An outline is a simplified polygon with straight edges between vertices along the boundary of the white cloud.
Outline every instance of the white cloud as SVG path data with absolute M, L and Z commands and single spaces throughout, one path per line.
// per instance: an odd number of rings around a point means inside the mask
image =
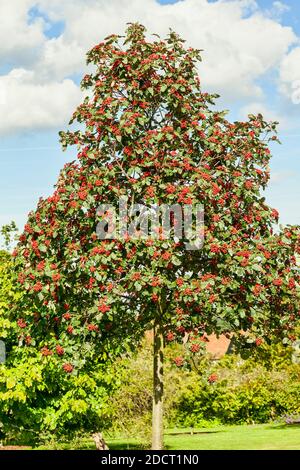
M 52 18 L 66 20 L 66 28 L 63 37 L 52 41 L 46 64 L 57 71 L 63 72 L 65 67 L 74 72 L 82 68 L 84 52 L 111 32 L 123 32 L 127 21 L 140 21 L 147 26 L 150 32 L 156 32 L 165 35 L 170 27 L 177 31 L 187 40 L 189 45 L 203 49 L 204 62 L 200 69 L 203 85 L 214 91 L 224 93 L 230 97 L 259 96 L 263 93 L 254 81 L 270 69 L 277 65 L 295 39 L 294 33 L 288 28 L 260 13 L 254 0 L 217 2 L 209 3 L 205 0 L 186 0 L 170 5 L 160 5 L 154 0 L 116 0 L 108 2 L 103 0 L 76 1 L 66 0 L 62 3 L 54 0 L 50 4 L 45 0 L 40 0 L 40 4 Z M 56 49 L 60 50 L 57 56 L 52 52 Z M 59 62 L 64 62 L 64 67 L 59 66 Z M 71 46 L 72 53 L 67 52 Z M 62 56 L 65 60 L 61 61 Z
M 57 38 L 52 38 L 47 41 L 44 48 L 43 55 L 36 64 L 35 68 L 40 79 L 43 80 L 47 80 L 50 78 L 62 79 L 75 73 L 82 72 L 85 66 L 85 58 L 86 50 L 74 39 L 67 41 L 63 35 Z
M 300 60 L 300 47 L 295 47 L 295 48 L 291 50 L 291 52 L 284 57 L 281 63 L 280 72 L 280 79 L 284 82 L 291 82 L 295 80 L 299 80 L 300 78 L 300 66 L 299 68 Z
M 50 128 L 65 124 L 69 119 L 75 107 L 81 100 L 81 93 L 73 81 L 66 79 L 60 82 L 56 82 L 38 83 L 34 72 L 23 69 L 13 69 L 8 75 L 0 77 L 0 90 L 4 91 L 5 98 L 0 105 L 0 134 L 8 134 L 12 132 L 36 129 Z
M 274 1 L 272 6 L 273 6 L 274 11 L 281 15 L 282 14 L 286 12 L 290 11 L 290 6 L 280 1 Z
M 294 99 L 300 96 L 300 66 L 299 68 L 300 60 L 300 47 L 294 47 L 283 59 L 280 66 L 280 88 L 281 92 L 287 96 L 292 102 L 299 101 L 298 99 Z
M 43 33 L 44 23 L 43 19 L 39 18 L 32 22 L 29 21 L 28 12 L 35 2 L 32 0 L 16 0 L 14 1 L 0 0 L 0 16 L 1 20 L 0 37 L 0 62 L 7 61 L 10 63 L 18 63 L 22 65 L 32 63 L 37 57 L 41 51 L 46 39 Z
M 0 82 L 10 89 L 15 88 L 18 99 L 10 98 L 6 108 L 7 120 L 0 120 L 0 132 L 17 130 L 31 126 L 45 127 L 56 121 L 60 125 L 65 115 L 69 117 L 71 105 L 79 95 L 74 83 L 65 79 L 75 73 L 83 73 L 85 66 L 85 54 L 88 49 L 112 32 L 123 33 L 127 22 L 132 21 L 140 21 L 148 28 L 149 33 L 156 32 L 164 36 L 170 27 L 180 33 L 187 41 L 188 45 L 203 49 L 203 62 L 199 68 L 203 88 L 220 93 L 228 100 L 246 98 L 256 102 L 263 98 L 263 91 L 256 81 L 280 64 L 283 71 L 291 66 L 284 65 L 291 53 L 287 55 L 289 49 L 297 39 L 291 28 L 282 26 L 277 18 L 273 18 L 259 8 L 254 0 L 229 0 L 210 3 L 206 0 L 183 0 L 175 4 L 161 5 L 155 0 L 50 0 L 15 0 L 20 5 L 20 9 L 13 8 L 7 0 L 0 0 L 0 16 L 3 11 L 8 19 L 3 33 L 2 26 L 0 33 L 0 57 L 18 59 L 22 67 L 33 73 L 30 77 L 30 84 L 17 83 L 10 74 L 0 77 Z M 46 38 L 42 31 L 46 23 L 40 18 L 28 25 L 28 10 L 35 5 L 52 21 L 64 21 L 65 29 L 59 38 Z M 43 100 L 47 94 L 47 90 L 51 90 L 52 97 L 48 112 L 42 111 L 43 105 L 38 113 L 38 96 Z M 36 107 L 31 105 L 25 127 L 22 112 L 18 107 L 19 101 L 23 106 L 30 106 L 26 93 L 32 94 L 31 103 L 36 102 Z M 279 11 L 285 10 L 283 2 L 274 2 L 273 8 Z M 33 107 L 36 118 L 31 118 Z M 59 113 L 54 112 L 54 108 L 61 109 Z M 62 97 L 65 89 L 67 96 Z M 10 106 L 13 99 L 14 106 Z

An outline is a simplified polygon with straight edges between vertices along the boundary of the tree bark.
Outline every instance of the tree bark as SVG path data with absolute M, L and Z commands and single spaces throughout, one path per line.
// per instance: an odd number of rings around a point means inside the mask
M 96 446 L 97 451 L 98 450 L 109 450 L 109 449 L 102 435 L 102 433 L 98 432 L 96 434 L 95 432 L 92 436 Z
M 153 351 L 153 399 L 152 422 L 152 450 L 159 450 L 163 449 L 163 336 L 159 324 L 156 322 L 154 326 Z

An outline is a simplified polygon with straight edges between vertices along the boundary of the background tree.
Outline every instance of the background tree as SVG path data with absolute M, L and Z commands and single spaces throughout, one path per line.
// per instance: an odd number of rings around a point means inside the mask
M 9 250 L 16 239 L 17 228 L 15 222 L 5 225 L 0 228 L 0 340 L 5 342 L 6 350 L 10 350 L 11 346 L 15 342 L 16 334 L 16 322 L 11 320 L 10 313 L 15 304 L 19 304 L 21 295 L 20 290 L 16 284 L 16 277 L 14 272 L 13 261 L 11 254 Z
M 7 250 L 9 250 L 14 242 L 18 240 L 18 229 L 15 222 L 13 221 L 8 224 L 2 226 L 0 230 L 0 239 L 2 239 L 2 241 L 1 246 Z
M 111 425 L 111 415 L 109 400 L 119 383 L 116 370 L 112 371 L 91 363 L 89 369 L 78 374 L 67 375 L 61 367 L 59 359 L 52 356 L 45 356 L 45 351 L 40 351 L 33 348 L 20 348 L 16 346 L 8 351 L 6 363 L 0 365 L 0 437 L 8 443 L 16 443 L 36 445 L 47 442 L 56 445 L 67 440 L 84 436 L 98 430 L 104 430 Z
M 265 123 L 261 115 L 250 115 L 248 121 L 231 123 L 213 107 L 214 96 L 202 92 L 196 66 L 201 57 L 198 50 L 184 47 L 184 41 L 173 31 L 164 39 L 147 40 L 143 25 L 129 24 L 125 38 L 113 34 L 91 50 L 87 57 L 93 71 L 82 79 L 82 87 L 90 92 L 75 112 L 71 121 L 80 123 L 79 130 L 60 133 L 63 146 L 78 145 L 78 160 L 67 164 L 61 172 L 53 196 L 39 201 L 37 209 L 31 213 L 15 253 L 20 282 L 27 291 L 18 319 L 21 336 L 30 348 L 30 337 L 45 356 L 61 359 L 63 371 L 70 374 L 84 372 L 90 361 L 112 359 L 128 348 L 134 349 L 147 329 L 154 330 L 154 350 L 153 449 L 162 448 L 163 341 L 185 341 L 190 354 L 200 354 L 210 333 L 231 335 L 236 332 L 236 340 L 258 346 L 264 341 L 270 341 L 270 331 L 287 342 L 293 340 L 293 324 L 297 322 L 299 311 L 299 278 L 295 257 L 299 235 L 298 227 L 288 227 L 274 234 L 273 227 L 279 217 L 277 211 L 268 207 L 260 192 L 267 185 L 270 156 L 268 141 L 275 138 L 276 123 Z M 126 235 L 122 238 L 99 240 L 96 232 L 98 204 L 109 204 L 117 207 L 121 196 L 127 196 L 129 206 L 137 202 L 149 207 L 163 203 L 192 205 L 202 203 L 205 210 L 205 242 L 200 250 L 186 250 L 187 232 L 182 240 L 160 236 L 145 239 Z M 176 365 L 182 365 L 185 359 L 177 356 Z M 179 220 L 172 220 L 172 231 Z

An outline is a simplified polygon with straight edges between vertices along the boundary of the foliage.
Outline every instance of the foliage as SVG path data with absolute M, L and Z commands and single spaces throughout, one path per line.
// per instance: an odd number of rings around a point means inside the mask
M 11 255 L 5 251 L 0 251 L 0 339 L 5 340 L 6 352 L 6 363 L 0 365 L 0 428 L 1 434 L 7 440 L 27 442 L 40 442 L 55 438 L 59 440 L 61 435 L 72 437 L 83 430 L 88 431 L 96 431 L 104 429 L 109 425 L 110 421 L 109 417 L 110 413 L 107 403 L 109 394 L 118 385 L 117 372 L 112 376 L 108 364 L 105 368 L 98 360 L 90 364 L 89 373 L 83 373 L 79 376 L 75 374 L 66 374 L 58 362 L 36 350 L 34 339 L 25 337 L 24 340 L 29 343 L 27 348 L 18 347 L 20 327 L 16 322 L 10 320 L 10 311 L 14 305 L 20 305 L 24 293 L 21 288 L 16 282 L 13 268 Z
M 20 304 L 22 294 L 22 290 L 19 285 L 16 285 L 12 259 L 10 254 L 6 251 L 0 249 L 0 339 L 5 339 L 7 348 L 10 349 L 10 344 L 16 340 L 16 335 L 17 325 L 15 321 L 11 319 L 10 312 L 15 304 Z
M 0 413 L 1 433 L 5 438 L 6 442 L 39 443 L 47 441 L 59 441 L 62 437 L 71 439 L 82 433 L 103 430 L 110 424 L 110 410 L 108 406 L 109 395 L 119 383 L 116 376 L 111 374 L 108 368 L 98 367 L 91 368 L 89 373 L 66 375 L 62 369 L 52 360 L 32 351 L 25 353 L 23 349 L 18 349 L 10 354 L 7 364 L 0 366 Z
M 0 230 L 0 241 L 2 237 L 2 243 L 4 246 L 7 251 L 10 247 L 11 247 L 12 243 L 18 239 L 18 229 L 15 222 L 13 221 L 10 223 L 2 226 Z
M 299 414 L 300 410 L 299 398 L 300 394 L 300 366 L 291 363 L 291 350 L 275 347 L 265 349 L 260 357 L 243 360 L 238 356 L 233 355 L 224 358 L 217 364 L 208 369 L 205 375 L 190 381 L 188 392 L 179 397 L 174 406 L 173 424 L 181 426 L 188 426 L 197 427 L 211 421 L 218 424 L 262 423 L 281 418 L 288 414 Z
M 21 303 L 22 294 L 24 290 L 16 281 L 16 276 L 14 271 L 13 260 L 8 250 L 15 239 L 17 228 L 15 222 L 10 223 L 1 227 L 0 232 L 0 238 L 2 237 L 6 250 L 0 249 L 0 340 L 5 340 L 6 348 L 8 351 L 16 340 L 18 330 L 16 322 L 12 319 L 11 312 L 15 305 L 20 305 Z
M 287 414 L 296 414 L 300 412 L 299 393 L 300 366 L 291 363 L 291 349 L 277 345 L 271 347 L 261 346 L 254 356 L 245 360 L 234 354 L 224 356 L 219 362 L 212 361 L 209 355 L 205 355 L 197 365 L 197 371 L 193 366 L 192 370 L 174 367 L 174 359 L 183 352 L 181 347 L 173 345 L 166 348 L 165 381 L 165 425 L 169 427 L 211 427 L 223 424 L 245 423 L 261 423 L 280 419 Z M 112 426 L 109 430 L 109 434 L 136 437 L 147 444 L 151 426 L 152 389 L 151 360 L 150 342 L 145 342 L 139 352 L 123 359 L 116 366 L 119 371 L 120 383 L 119 388 L 111 397 L 109 401 L 112 417 Z
M 267 185 L 270 156 L 268 142 L 275 139 L 276 123 L 266 123 L 261 115 L 249 115 L 249 121 L 230 123 L 223 112 L 216 112 L 212 106 L 216 96 L 202 92 L 196 66 L 201 57 L 198 50 L 184 47 L 184 41 L 172 30 L 165 39 L 147 40 L 144 26 L 130 23 L 124 39 L 116 35 L 109 36 L 86 55 L 94 71 L 83 78 L 82 87 L 90 93 L 75 112 L 71 122 L 78 122 L 81 130 L 61 132 L 62 145 L 78 145 L 78 161 L 67 164 L 61 172 L 53 196 L 40 200 L 36 210 L 31 213 L 14 254 L 20 281 L 27 293 L 16 315 L 25 347 L 33 337 L 39 350 L 57 363 L 68 373 L 87 367 L 91 358 L 118 355 L 135 346 L 156 320 L 168 341 L 190 340 L 190 354 L 202 353 L 207 333 L 241 333 L 240 341 L 257 346 L 264 340 L 268 342 L 271 330 L 288 342 L 293 341 L 293 327 L 299 312 L 299 276 L 294 255 L 298 249 L 299 232 L 297 227 L 288 227 L 274 234 L 273 227 L 279 217 L 277 211 L 268 207 L 260 192 Z M 141 203 L 149 208 L 161 203 L 194 205 L 201 203 L 205 210 L 205 243 L 201 250 L 187 250 L 188 232 L 180 241 L 158 234 L 150 239 L 139 237 L 133 213 L 130 219 L 136 229 L 135 236 L 130 231 L 123 238 L 99 240 L 96 231 L 97 221 L 107 226 L 109 213 L 96 214 L 99 203 L 117 206 L 121 196 L 128 196 L 128 205 Z M 174 219 L 171 232 L 180 221 Z
M 74 444 L 88 432 L 105 429 L 107 436 L 119 436 L 137 438 L 143 447 L 149 445 L 151 422 L 152 390 L 151 355 L 151 344 L 148 338 L 139 351 L 116 361 L 113 365 L 102 367 L 91 363 L 89 373 L 65 374 L 51 356 L 47 356 L 20 348 L 9 355 L 7 365 L 0 365 L 0 412 L 1 432 L 6 441 L 38 444 L 47 442 L 58 447 L 68 439 Z M 165 425 L 169 427 L 203 427 L 210 428 L 221 424 L 256 423 L 279 419 L 286 414 L 292 415 L 300 412 L 299 399 L 299 388 L 300 366 L 290 363 L 291 352 L 289 348 L 261 346 L 254 357 L 244 360 L 237 355 L 227 355 L 216 363 L 206 354 L 193 370 L 174 366 L 175 359 L 184 353 L 180 345 L 170 345 L 166 348 L 165 381 Z

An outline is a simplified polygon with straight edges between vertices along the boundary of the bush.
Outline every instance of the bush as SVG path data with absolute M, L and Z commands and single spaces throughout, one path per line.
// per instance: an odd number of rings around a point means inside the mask
M 101 431 L 110 425 L 110 410 L 107 404 L 110 395 L 117 384 L 114 377 L 100 366 L 91 368 L 89 372 L 84 372 L 78 375 L 64 373 L 59 364 L 56 365 L 46 357 L 41 358 L 40 354 L 26 356 L 22 350 L 22 354 L 15 351 L 13 358 L 8 364 L 0 366 L 0 424 L 2 437 L 6 443 L 15 442 L 37 444 L 51 440 L 66 440 L 88 432 Z
M 262 423 L 278 419 L 286 415 L 292 415 L 300 413 L 300 366 L 291 363 L 291 349 L 275 345 L 260 347 L 252 357 L 244 360 L 238 355 L 226 355 L 219 362 L 211 361 L 208 355 L 204 356 L 200 362 L 190 370 L 174 366 L 174 358 L 182 353 L 179 346 L 166 348 L 165 353 L 167 358 L 165 370 L 165 425 L 171 427 L 208 427 L 225 424 Z M 125 436 L 138 436 L 148 442 L 150 435 L 152 398 L 151 394 L 152 388 L 151 345 L 146 341 L 139 353 L 122 360 L 117 366 L 118 371 L 122 368 L 120 387 L 110 399 L 113 426 L 111 432 Z
M 0 249 L 0 340 L 5 340 L 7 349 L 9 349 L 13 338 L 16 338 L 16 326 L 15 322 L 11 321 L 9 317 L 9 313 L 12 305 L 20 299 L 22 293 L 17 290 L 15 286 L 11 255 L 6 251 Z
M 217 364 L 210 368 L 204 376 L 191 379 L 187 392 L 183 393 L 174 404 L 173 424 L 184 427 L 188 426 L 197 427 L 213 423 L 226 424 L 261 423 L 280 418 L 285 415 L 300 413 L 300 366 L 291 363 L 290 352 L 279 347 L 276 354 L 276 348 L 266 348 L 261 357 L 244 360 L 234 355 L 225 357 Z M 213 380 L 208 379 L 213 376 Z

